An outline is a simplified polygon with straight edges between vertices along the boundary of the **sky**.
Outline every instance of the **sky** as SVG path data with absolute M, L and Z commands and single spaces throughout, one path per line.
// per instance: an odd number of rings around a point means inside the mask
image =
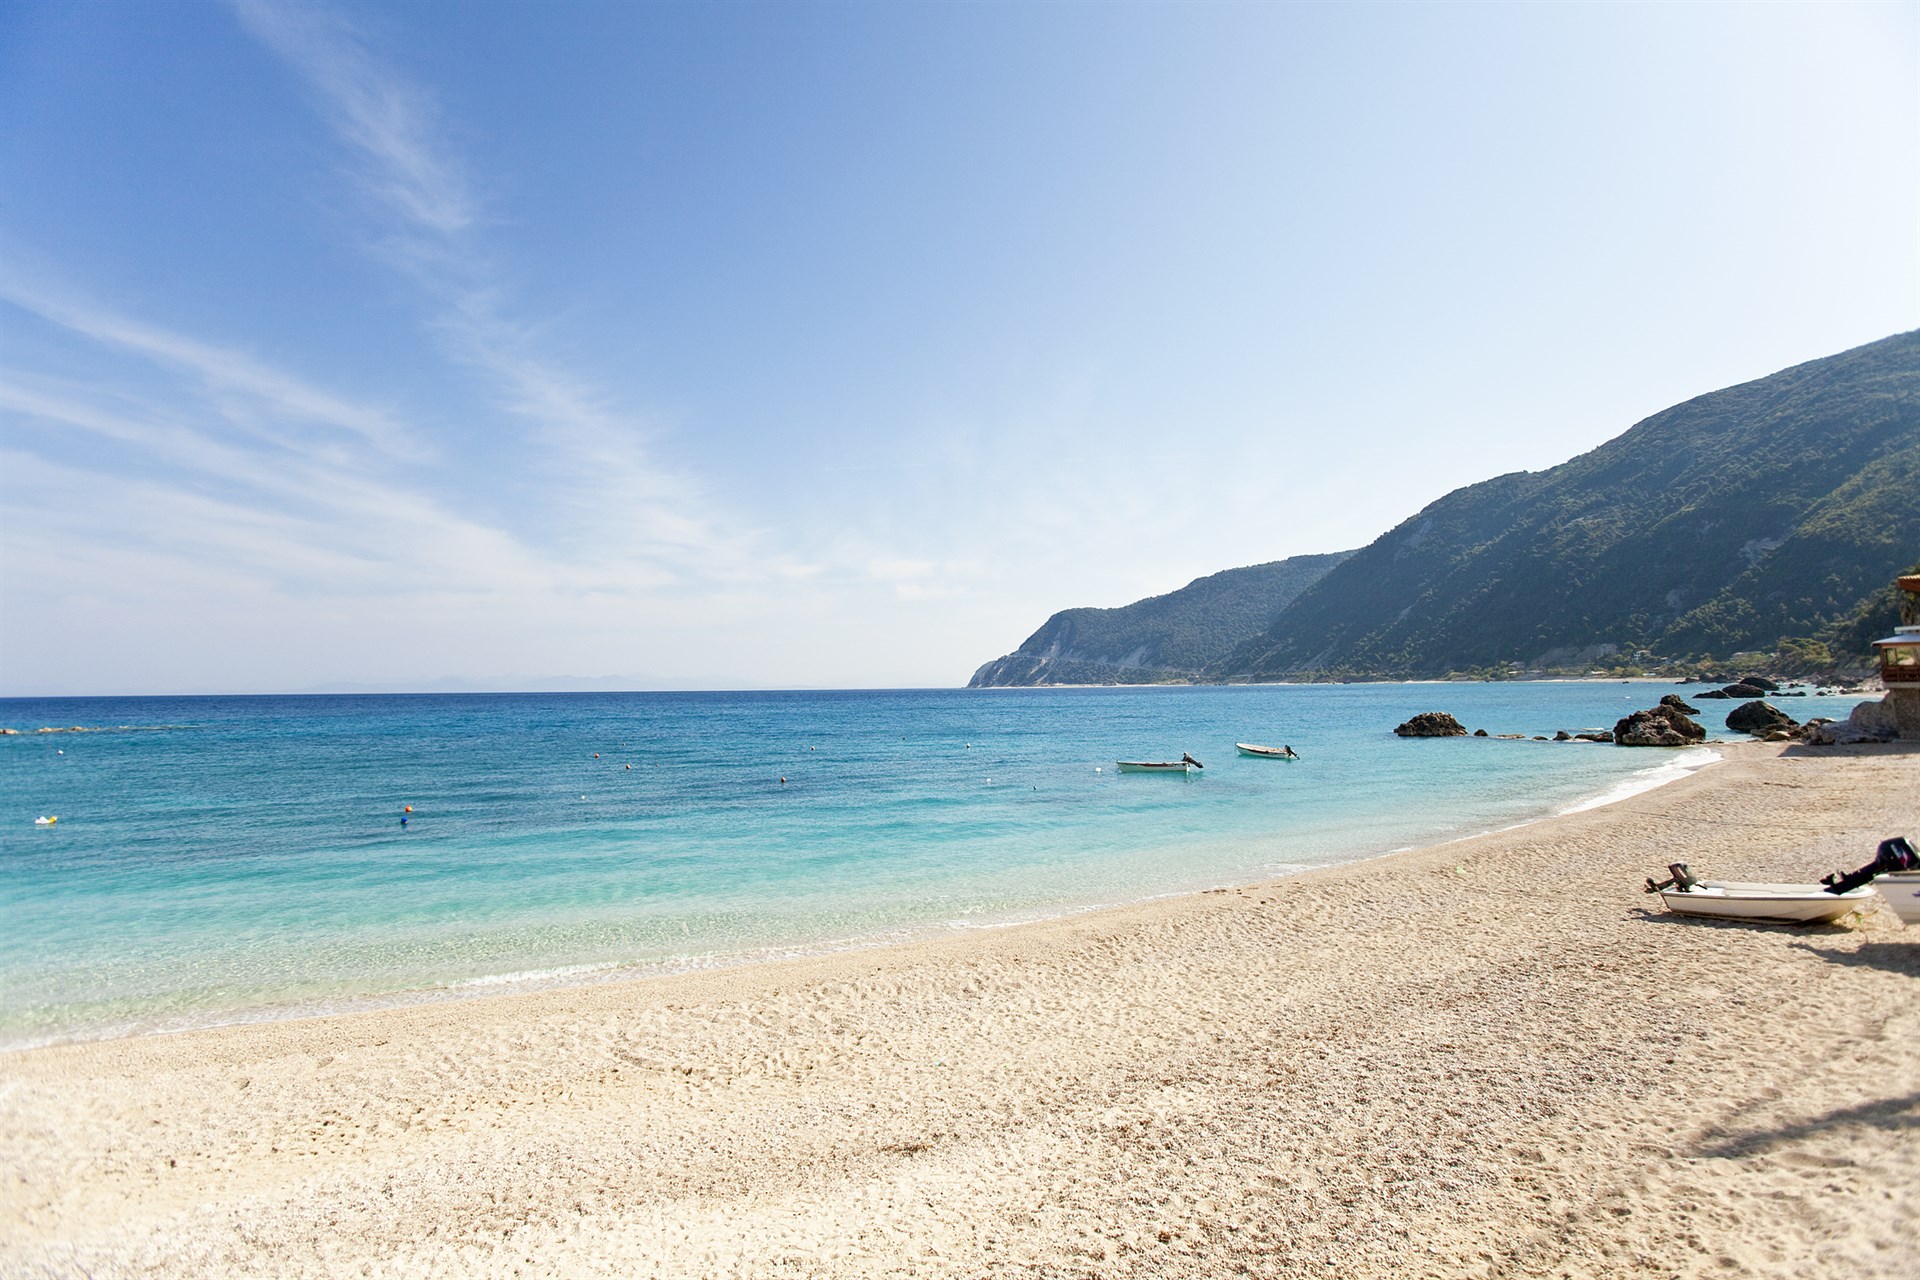
M 1117 606 L 1228 567 L 1362 546 L 1454 487 L 1575 457 L 1673 402 L 1920 326 L 1920 5 L 697 4 L 18 0 L 0 9 L 0 662 L 0 695 L 225 693 L 329 689 L 918 687 L 958 685 L 1066 606 Z

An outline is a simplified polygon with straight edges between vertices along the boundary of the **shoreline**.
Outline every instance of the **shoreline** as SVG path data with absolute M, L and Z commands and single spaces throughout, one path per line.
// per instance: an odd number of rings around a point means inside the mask
M 341 1017 L 510 996 L 549 993 L 762 966 L 820 957 L 905 947 L 987 931 L 1034 927 L 1211 892 L 1281 883 L 1312 872 L 1338 869 L 1516 830 L 1624 800 L 1677 782 L 1724 759 L 1714 749 L 1731 743 L 1712 739 L 1690 747 L 1660 751 L 1668 758 L 1620 778 L 1593 795 L 1512 824 L 1442 836 L 1428 843 L 1371 850 L 1333 863 L 1303 864 L 1289 873 L 1198 884 L 1115 901 L 1073 902 L 1035 909 L 1021 917 L 925 923 L 872 934 L 807 943 L 771 944 L 753 951 L 655 960 L 563 963 L 534 970 L 483 974 L 433 985 L 382 992 L 351 993 L 314 1002 L 271 1003 L 157 1020 L 131 1019 L 107 1028 L 59 1033 L 0 1046 L 0 1061 L 9 1055 L 56 1047 Z M 1712 759 L 1686 763 L 1702 751 Z
M 1920 1255 L 1920 1053 L 1920 936 L 1879 911 L 1852 927 L 1792 929 L 1688 922 L 1648 905 L 1639 878 L 1676 858 L 1727 878 L 1802 879 L 1867 860 L 1874 839 L 1918 825 L 1912 748 L 1801 750 L 1733 743 L 1722 764 L 1606 806 L 1410 852 L 1038 924 L 719 971 L 22 1051 L 0 1058 L 0 1127 L 13 1157 L 0 1202 L 0 1274 L 472 1274 L 1216 1276 L 1902 1276 Z

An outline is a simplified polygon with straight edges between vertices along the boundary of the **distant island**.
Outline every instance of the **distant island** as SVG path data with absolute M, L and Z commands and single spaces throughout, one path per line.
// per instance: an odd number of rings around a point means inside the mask
M 1071 609 L 1055 614 L 1017 649 L 978 668 L 969 687 L 1067 684 L 1272 681 L 1663 673 L 1747 664 L 1795 674 L 1866 668 L 1870 641 L 1892 623 L 1896 608 L 1888 582 L 1920 557 L 1920 333 L 1916 330 L 1695 398 L 1653 415 L 1596 449 L 1548 470 L 1504 475 L 1448 493 L 1357 552 L 1304 556 L 1213 574 L 1168 594 L 1112 609 Z

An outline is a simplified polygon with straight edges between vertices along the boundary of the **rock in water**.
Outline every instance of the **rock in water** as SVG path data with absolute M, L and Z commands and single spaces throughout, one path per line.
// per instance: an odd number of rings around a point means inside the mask
M 1617 745 L 1634 746 L 1684 746 L 1703 741 L 1705 737 L 1705 729 L 1684 713 L 1669 705 L 1662 704 L 1653 708 L 1635 712 L 1617 722 L 1613 732 L 1613 740 Z
M 1769 691 L 1758 685 L 1742 682 L 1726 686 L 1719 691 L 1722 696 L 1731 699 L 1748 699 L 1761 698 Z
M 1395 734 L 1402 737 L 1429 737 L 1468 736 L 1465 728 L 1450 714 L 1442 712 L 1428 712 L 1419 714 L 1395 728 Z
M 1730 730 L 1749 733 L 1757 737 L 1765 737 L 1775 730 L 1788 730 L 1798 726 L 1798 722 L 1763 699 L 1744 703 L 1728 713 L 1726 723 Z
M 1663 696 L 1660 700 L 1660 705 L 1671 707 L 1688 716 L 1698 715 L 1700 710 L 1686 702 L 1676 695 L 1670 694 Z

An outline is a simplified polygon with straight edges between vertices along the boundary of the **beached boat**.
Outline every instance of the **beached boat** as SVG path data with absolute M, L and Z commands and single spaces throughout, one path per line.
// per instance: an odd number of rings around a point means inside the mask
M 1920 927 L 1920 871 L 1907 871 L 1880 875 L 1871 884 L 1885 904 L 1905 925 Z
M 1189 754 L 1183 754 L 1181 760 L 1172 762 L 1116 761 L 1118 772 L 1129 773 L 1174 773 L 1185 774 L 1204 767 Z
M 1253 757 L 1288 760 L 1298 760 L 1298 755 L 1288 746 L 1278 748 L 1259 744 L 1245 743 L 1236 743 L 1236 748 L 1240 755 Z
M 1851 912 L 1870 909 L 1874 905 L 1872 889 L 1864 887 L 1836 894 L 1817 884 L 1697 881 L 1685 887 L 1662 888 L 1658 891 L 1667 909 L 1678 914 L 1724 919 L 1793 923 L 1831 922 Z

